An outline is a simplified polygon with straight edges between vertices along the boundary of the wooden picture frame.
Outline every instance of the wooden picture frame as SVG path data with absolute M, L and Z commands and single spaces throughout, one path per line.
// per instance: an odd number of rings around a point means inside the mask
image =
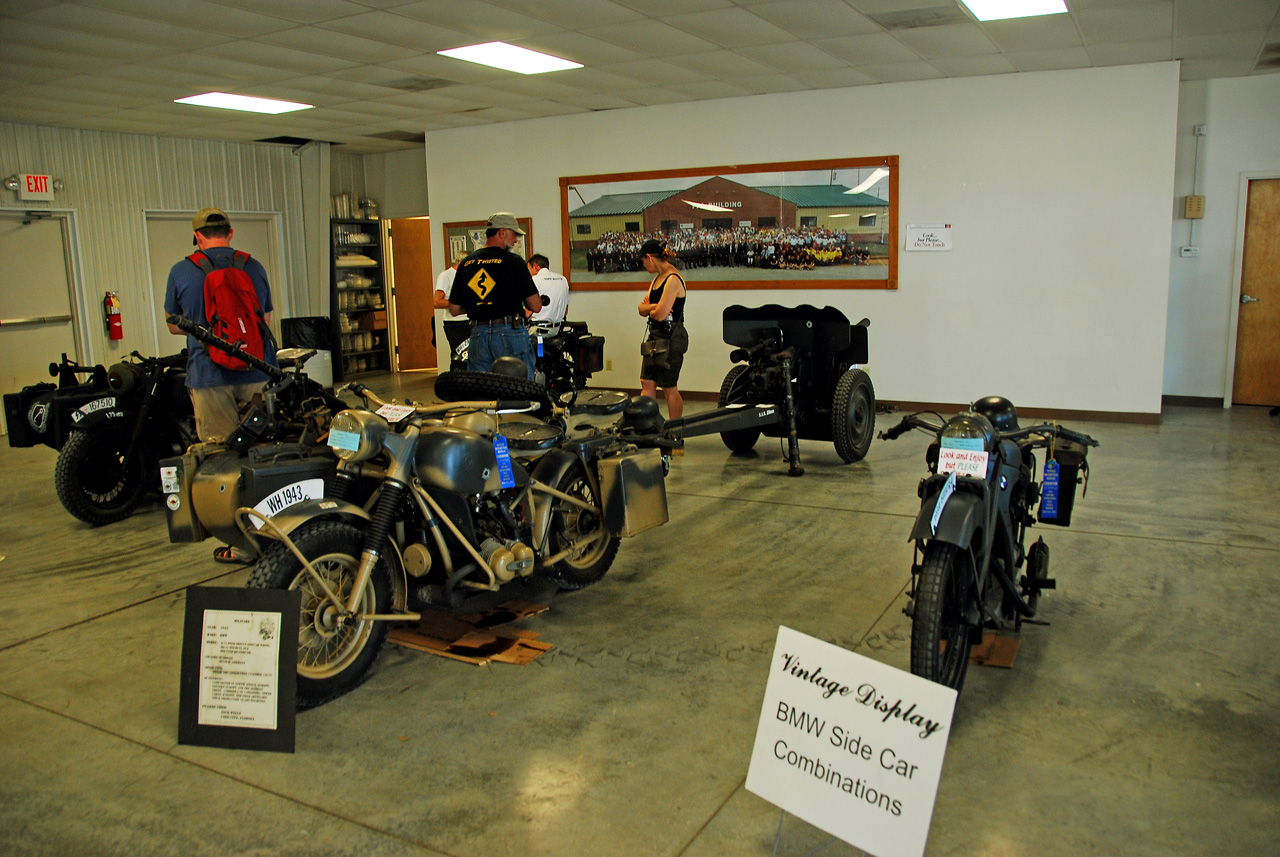
M 460 252 L 462 257 L 484 246 L 487 220 L 443 223 L 444 246 L 446 265 L 451 265 L 455 258 L 455 254 Z M 526 260 L 533 245 L 531 217 L 516 217 L 517 221 L 525 234 L 511 251 Z
M 576 291 L 630 291 L 647 276 L 638 261 L 638 247 L 646 238 L 661 237 L 676 254 L 696 289 L 897 289 L 898 240 L 898 156 L 875 157 L 816 160 L 563 177 L 559 179 L 562 226 L 562 270 Z

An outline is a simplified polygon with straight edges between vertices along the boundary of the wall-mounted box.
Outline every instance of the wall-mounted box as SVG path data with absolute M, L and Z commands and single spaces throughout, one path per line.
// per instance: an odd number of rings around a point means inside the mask
M 1184 219 L 1200 219 L 1204 217 L 1204 197 L 1200 195 L 1188 195 L 1185 200 Z

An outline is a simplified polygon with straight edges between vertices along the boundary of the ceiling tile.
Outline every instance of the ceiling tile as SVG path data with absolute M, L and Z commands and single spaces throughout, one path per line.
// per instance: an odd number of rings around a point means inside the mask
M 359 64 L 357 60 L 350 59 L 345 55 L 330 56 L 246 40 L 202 47 L 195 53 L 194 57 L 212 57 L 221 60 L 232 60 L 249 65 L 283 70 L 295 75 L 307 75 L 334 71 Z M 193 59 L 193 63 L 201 62 Z
M 1034 18 L 987 22 L 980 26 L 994 44 L 1003 51 L 1027 51 L 1077 47 L 1081 45 L 1081 39 L 1076 24 L 1070 16 L 1061 14 Z
M 186 27 L 199 26 L 201 22 L 216 21 L 218 33 L 232 37 L 246 37 L 296 26 L 296 22 L 251 11 L 258 4 L 247 4 L 249 9 L 238 9 L 206 0 L 117 0 L 83 0 L 83 6 L 112 10 L 137 17 Z
M 947 77 L 965 77 L 1012 73 L 1018 71 L 1002 54 L 983 56 L 933 59 L 930 63 Z
M 621 5 L 647 16 L 656 17 L 699 11 L 729 8 L 734 4 L 729 0 L 615 0 Z
M 997 47 L 976 24 L 958 24 L 899 30 L 892 33 L 898 40 L 926 59 L 978 56 L 997 53 Z
M 1171 3 L 1159 3 L 1137 7 L 1078 12 L 1074 17 L 1087 43 L 1094 44 L 1138 43 L 1171 38 L 1173 34 L 1173 7 Z
M 1086 68 L 1092 65 L 1086 50 L 1081 47 L 1039 51 L 1011 52 L 1004 54 L 1019 72 L 1077 68 Z
M 68 31 L 86 33 L 150 45 L 167 53 L 173 50 L 175 45 L 213 44 L 234 39 L 235 36 L 216 30 L 201 30 L 168 22 L 149 20 L 145 18 L 81 5 L 63 5 L 48 8 L 25 16 L 25 20 Z
M 803 91 L 809 88 L 799 81 L 786 75 L 775 74 L 765 76 L 748 78 L 736 82 L 753 94 L 765 94 Z
M 381 98 L 404 90 L 367 84 L 326 75 L 314 75 L 289 79 L 276 85 L 304 96 L 296 100 L 308 101 L 310 97 L 317 95 L 344 101 L 356 101 Z M 386 79 L 395 79 L 394 73 Z
M 845 67 L 845 63 L 826 52 L 812 45 L 802 42 L 791 42 L 786 44 L 745 47 L 737 49 L 737 53 L 786 73 L 796 73 Z
M 1169 61 L 1173 59 L 1173 42 L 1171 38 L 1131 44 L 1091 44 L 1086 51 L 1095 65 L 1104 66 Z
M 466 33 L 461 42 L 445 47 L 455 47 L 464 44 L 497 40 L 512 41 L 554 31 L 556 27 L 547 21 L 526 15 L 512 9 L 477 0 L 423 0 L 394 8 L 395 14 Z
M 8 54 L 10 45 L 27 45 L 59 53 L 94 57 L 121 62 L 130 62 L 145 58 L 175 53 L 179 46 L 158 47 L 102 35 L 70 31 L 54 26 L 39 24 L 22 19 L 8 19 L 0 29 L 0 45 L 4 45 L 4 53 Z
M 860 70 L 846 67 L 835 69 L 830 69 L 807 72 L 792 73 L 794 77 L 801 82 L 818 89 L 853 87 L 878 83 L 876 79 Z
M 574 97 L 558 100 L 560 104 L 569 105 L 589 111 L 597 111 L 613 109 L 620 109 L 636 106 L 635 102 L 606 93 L 584 93 Z
M 1265 28 L 1276 20 L 1278 12 L 1276 0 L 1179 0 L 1175 5 L 1175 36 L 1188 36 L 1198 34 L 1228 33 Z
M 919 56 L 915 52 L 887 33 L 876 33 L 866 35 L 850 36 L 816 40 L 812 42 L 817 47 L 854 67 L 891 64 L 918 60 Z
M 194 82 L 188 86 L 201 92 L 210 91 L 235 91 L 242 87 L 283 80 L 297 76 L 295 72 L 222 58 L 214 58 L 186 55 L 180 55 L 157 59 L 149 65 L 159 69 L 173 70 L 181 73 Z
M 678 85 L 689 80 L 690 76 L 687 70 L 662 60 L 649 59 L 641 61 L 622 63 L 606 67 L 602 70 L 621 77 L 628 78 L 634 82 L 643 85 L 655 86 Z
M 1256 58 L 1262 47 L 1263 37 L 1258 31 L 1238 33 L 1217 33 L 1179 37 L 1175 37 L 1173 41 L 1175 56 L 1185 59 L 1209 59 L 1224 53 L 1233 53 L 1241 56 L 1249 54 Z
M 380 63 L 412 56 L 421 52 L 413 49 L 384 43 L 315 26 L 295 28 L 261 36 L 254 41 L 321 55 L 347 58 L 354 64 Z
M 368 10 L 367 6 L 348 0 L 306 0 L 302 3 L 295 0 L 210 0 L 219 5 L 255 12 L 303 24 L 311 24 L 351 15 L 359 14 Z
M 725 9 L 667 16 L 664 22 L 707 41 L 727 48 L 784 42 L 792 38 L 791 34 L 748 10 L 740 8 Z
M 764 76 L 775 73 L 773 69 L 731 51 L 721 50 L 695 54 L 668 60 L 669 64 L 715 79 L 730 80 L 737 78 L 755 76 Z
M 782 29 L 803 39 L 831 37 L 879 32 L 881 28 L 841 0 L 786 0 L 786 2 L 764 2 L 750 6 L 752 12 Z
M 607 0 L 592 0 L 588 4 L 578 0 L 488 0 L 495 5 L 520 12 L 570 30 L 578 30 L 591 27 L 630 22 L 640 20 L 643 16 L 634 10 Z
M 603 41 L 652 56 L 662 57 L 714 50 L 717 45 L 659 21 L 650 20 L 632 23 L 599 27 L 586 30 L 586 34 Z
M 703 81 L 683 85 L 678 88 L 692 100 L 713 100 L 722 98 L 748 96 L 754 92 L 735 82 L 725 81 Z
M 869 66 L 864 66 L 860 70 L 874 77 L 881 83 L 916 81 L 941 78 L 942 74 L 927 62 L 921 61 Z
M 411 49 L 413 53 L 430 53 L 467 43 L 469 36 L 460 30 L 445 27 L 390 12 L 370 12 L 363 14 L 329 21 L 319 26 L 344 34 Z
M 686 94 L 680 91 L 665 87 L 643 87 L 631 91 L 628 96 L 641 106 L 652 106 L 685 102 L 689 99 Z
M 589 66 L 645 59 L 647 55 L 577 32 L 564 32 L 553 34 L 546 34 L 520 41 L 519 46 L 536 50 Z
M 430 53 L 382 63 L 385 67 L 411 74 L 462 82 L 493 83 L 510 77 L 513 73 L 439 55 L 434 53 Z

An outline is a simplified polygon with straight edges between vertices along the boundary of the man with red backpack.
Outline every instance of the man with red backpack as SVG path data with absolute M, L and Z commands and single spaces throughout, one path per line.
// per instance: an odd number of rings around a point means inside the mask
M 265 267 L 247 254 L 231 248 L 232 228 L 225 212 L 216 208 L 204 208 L 193 217 L 194 243 L 198 251 L 174 265 L 169 274 L 164 305 L 165 315 L 179 315 L 208 326 L 219 336 L 239 344 L 246 351 L 273 366 L 277 365 L 275 343 L 269 328 L 273 304 Z M 186 384 L 194 406 L 197 433 L 203 442 L 225 438 L 240 424 L 242 408 L 264 387 L 268 376 L 217 349 L 208 349 L 193 337 L 187 336 L 188 359 Z M 182 331 L 173 324 L 167 324 L 171 333 L 181 335 Z

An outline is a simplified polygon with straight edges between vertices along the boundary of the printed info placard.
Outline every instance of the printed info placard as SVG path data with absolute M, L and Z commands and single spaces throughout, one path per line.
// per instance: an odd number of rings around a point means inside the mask
M 749 791 L 842 840 L 877 857 L 922 857 L 926 841 L 957 695 L 955 691 L 784 627 L 779 628 L 746 786 Z

